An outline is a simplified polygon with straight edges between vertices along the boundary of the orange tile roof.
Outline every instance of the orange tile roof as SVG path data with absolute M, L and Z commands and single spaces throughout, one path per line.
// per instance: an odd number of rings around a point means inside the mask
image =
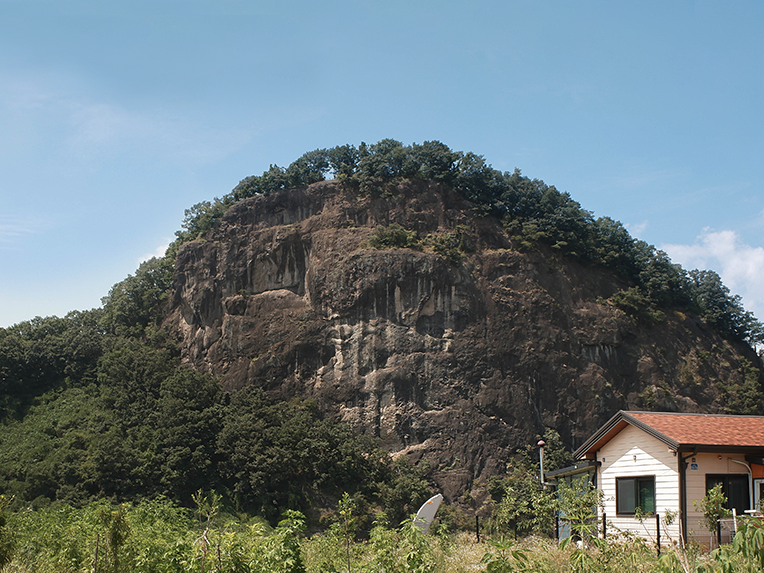
M 747 416 L 619 411 L 578 449 L 574 454 L 575 458 L 593 457 L 597 451 L 628 425 L 636 427 L 667 444 L 670 448 L 687 450 L 692 449 L 737 448 L 741 450 L 764 450 L 764 416 Z
M 624 412 L 628 415 L 651 427 L 681 445 L 764 447 L 764 416 L 741 416 L 696 414 L 633 412 Z

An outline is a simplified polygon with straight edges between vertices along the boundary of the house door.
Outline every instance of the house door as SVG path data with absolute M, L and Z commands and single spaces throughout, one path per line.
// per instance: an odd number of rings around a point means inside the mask
M 722 484 L 722 492 L 728 500 L 725 506 L 728 509 L 735 509 L 738 515 L 743 515 L 746 510 L 750 509 L 750 503 L 748 475 L 742 474 L 707 474 L 706 479 L 706 492 L 718 484 Z

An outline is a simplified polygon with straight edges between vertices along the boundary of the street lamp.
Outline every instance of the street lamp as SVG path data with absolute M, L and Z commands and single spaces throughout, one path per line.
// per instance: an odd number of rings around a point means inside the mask
M 537 444 L 539 448 L 540 470 L 540 477 L 541 485 L 543 486 L 545 485 L 544 470 L 544 447 L 546 444 L 544 440 L 540 440 Z

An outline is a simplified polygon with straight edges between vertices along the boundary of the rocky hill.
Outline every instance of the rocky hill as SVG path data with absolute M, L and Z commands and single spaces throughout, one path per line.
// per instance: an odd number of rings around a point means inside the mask
M 256 384 L 275 398 L 313 397 L 323 411 L 349 423 L 358 432 L 378 436 L 388 450 L 431 462 L 434 477 L 448 499 L 456 499 L 480 480 L 501 472 L 513 452 L 530 444 L 549 427 L 557 430 L 567 445 L 574 448 L 619 408 L 717 412 L 750 408 L 749 394 L 760 394 L 759 359 L 748 344 L 726 340 L 697 316 L 674 305 L 648 320 L 613 303 L 613 296 L 634 285 L 605 266 L 588 264 L 542 244 L 524 245 L 495 217 L 485 216 L 447 183 L 402 178 L 384 193 L 358 193 L 354 186 L 332 180 L 237 200 L 208 232 L 178 249 L 169 312 L 163 321 L 181 341 L 183 359 L 197 369 L 214 374 L 229 391 Z

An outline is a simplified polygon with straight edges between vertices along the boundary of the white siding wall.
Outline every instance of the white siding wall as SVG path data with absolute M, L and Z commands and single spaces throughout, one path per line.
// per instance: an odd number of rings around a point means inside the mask
M 616 478 L 624 477 L 655 476 L 655 494 L 656 512 L 662 517 L 668 511 L 675 512 L 679 510 L 678 486 L 679 482 L 677 457 L 670 451 L 665 444 L 632 426 L 627 426 L 605 445 L 598 453 L 598 459 L 602 464 L 599 469 L 598 484 L 604 495 L 604 512 L 607 518 L 609 536 L 614 528 L 655 540 L 655 518 L 649 518 L 644 521 L 644 525 L 632 516 L 618 516 L 616 510 Z M 661 522 L 661 544 L 668 543 L 668 537 L 677 540 L 679 536 L 679 521 L 677 517 L 668 531 Z
M 734 459 L 745 462 L 745 455 L 716 454 L 700 453 L 698 455 L 688 460 L 689 466 L 687 470 L 687 500 L 688 536 L 703 544 L 710 543 L 711 535 L 703 523 L 703 517 L 699 507 L 700 501 L 706 494 L 706 474 L 739 474 L 748 475 L 746 467 L 729 460 Z M 729 541 L 730 529 L 723 530 L 722 542 Z M 693 469 L 693 459 L 698 469 Z M 694 501 L 698 504 L 697 510 Z

